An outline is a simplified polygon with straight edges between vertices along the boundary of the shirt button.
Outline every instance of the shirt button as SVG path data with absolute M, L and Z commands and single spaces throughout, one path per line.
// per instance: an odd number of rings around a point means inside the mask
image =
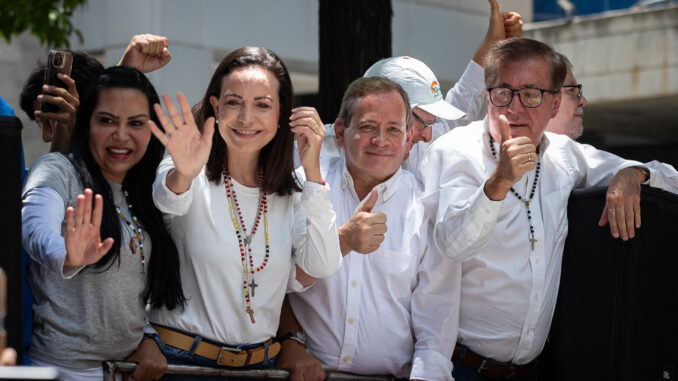
M 345 356 L 343 357 L 342 358 L 342 362 L 345 363 L 349 362 L 350 359 L 349 356 Z
M 351 318 L 348 319 L 348 323 L 350 324 L 354 324 L 355 320 L 352 316 Z
M 357 287 L 358 283 L 356 280 L 354 280 L 351 282 L 351 286 L 353 287 Z
M 487 209 L 485 209 L 485 213 L 488 214 L 491 212 Z
M 534 336 L 534 331 L 533 330 L 529 330 L 528 332 L 529 336 Z
M 535 295 L 535 300 L 539 300 L 539 295 L 537 295 L 539 294 Z
M 539 264 L 540 263 L 540 259 L 538 258 L 535 260 L 536 264 Z

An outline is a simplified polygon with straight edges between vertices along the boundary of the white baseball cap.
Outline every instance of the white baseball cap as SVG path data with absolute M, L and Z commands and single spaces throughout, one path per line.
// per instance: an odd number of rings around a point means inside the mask
M 433 72 L 422 62 L 414 58 L 407 56 L 402 56 L 383 59 L 375 63 L 365 72 L 364 77 L 385 77 L 399 84 L 405 91 L 408 95 L 411 108 L 418 107 L 430 113 L 439 118 L 447 120 L 455 120 L 463 117 L 465 113 L 450 104 L 443 99 L 439 83 Z

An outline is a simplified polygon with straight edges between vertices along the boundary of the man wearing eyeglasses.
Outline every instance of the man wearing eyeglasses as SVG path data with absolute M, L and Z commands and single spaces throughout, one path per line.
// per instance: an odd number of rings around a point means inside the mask
M 583 134 L 583 116 L 584 112 L 583 108 L 587 105 L 587 100 L 583 93 L 582 85 L 577 83 L 572 71 L 572 65 L 567 57 L 559 53 L 559 57 L 566 63 L 567 73 L 564 83 L 561 89 L 562 94 L 560 107 L 556 116 L 549 121 L 547 131 L 568 136 L 573 140 L 577 140 Z
M 612 235 L 626 240 L 634 237 L 635 229 L 640 227 L 640 184 L 648 181 L 651 186 L 662 185 L 661 175 L 634 162 L 545 131 L 550 119 L 556 116 L 565 96 L 561 90 L 567 71 L 565 62 L 547 45 L 534 40 L 518 38 L 499 42 L 489 52 L 485 67 L 486 94 L 488 110 L 486 119 L 451 131 L 434 141 L 421 163 L 419 177 L 424 183 L 424 203 L 434 219 L 433 242 L 443 255 L 462 263 L 461 295 L 458 338 L 453 359 L 455 380 L 539 380 L 537 361 L 545 343 L 553 314 L 558 290 L 563 249 L 567 231 L 567 203 L 571 190 L 609 185 L 606 204 L 598 225 L 609 224 Z

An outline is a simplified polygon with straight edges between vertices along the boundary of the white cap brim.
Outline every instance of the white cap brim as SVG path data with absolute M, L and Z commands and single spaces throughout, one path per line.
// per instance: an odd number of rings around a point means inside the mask
M 431 114 L 439 118 L 447 120 L 456 120 L 461 118 L 465 116 L 465 113 L 444 100 L 442 99 L 436 102 L 424 105 L 417 105 L 418 107 Z

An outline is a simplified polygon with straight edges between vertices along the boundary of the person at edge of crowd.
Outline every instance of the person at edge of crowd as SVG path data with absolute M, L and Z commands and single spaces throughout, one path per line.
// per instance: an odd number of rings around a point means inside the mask
M 413 122 L 411 148 L 403 162 L 403 168 L 413 171 L 417 168 L 422 155 L 428 144 L 417 144 L 421 142 L 429 143 L 455 127 L 465 125 L 480 118 L 484 100 L 483 58 L 493 44 L 507 38 L 520 37 L 523 29 L 523 23 L 519 14 L 514 12 L 501 12 L 497 0 L 489 0 L 491 11 L 488 29 L 485 37 L 477 49 L 460 79 L 443 99 L 440 85 L 435 75 L 426 64 L 415 58 L 406 56 L 386 58 L 375 63 L 365 72 L 364 77 L 380 76 L 388 78 L 401 86 L 408 94 L 413 115 Z M 342 156 L 343 149 L 337 144 L 334 129 L 331 124 L 326 125 L 327 133 L 323 142 L 321 157 Z M 298 160 L 295 156 L 295 161 L 298 167 Z
M 324 128 L 315 110 L 308 107 L 293 108 L 293 91 L 289 74 L 284 64 L 274 52 L 260 47 L 243 47 L 232 52 L 222 60 L 212 77 L 204 96 L 195 109 L 195 119 L 183 95 L 178 95 L 179 111 L 168 96 L 163 96 L 169 118 L 159 105 L 155 106 L 166 134 L 151 125 L 155 136 L 162 141 L 170 155 L 163 160 L 153 187 L 154 201 L 162 213 L 180 252 L 182 284 L 190 297 L 184 310 L 151 309 L 149 316 L 168 361 L 183 364 L 229 367 L 233 369 L 266 368 L 274 366 L 281 344 L 272 341 L 276 333 L 286 288 L 297 290 L 338 272 L 342 259 L 336 225 L 336 216 L 328 197 L 328 190 L 320 172 L 319 157 Z M 306 181 L 298 182 L 293 170 L 293 143 L 296 134 Z
M 544 132 L 550 119 L 557 115 L 562 95 L 560 90 L 566 75 L 566 63 L 547 45 L 525 37 L 498 42 L 486 57 L 485 75 L 488 110 L 487 119 L 451 131 L 434 142 L 421 164 L 419 176 L 424 185 L 424 202 L 431 215 L 435 215 L 433 241 L 445 256 L 462 263 L 461 302 L 458 339 L 453 358 L 453 375 L 457 381 L 478 380 L 539 380 L 538 357 L 544 346 L 555 308 L 564 242 L 567 234 L 567 203 L 571 190 L 608 185 L 607 202 L 598 225 L 609 224 L 612 235 L 626 240 L 633 237 L 636 229 L 640 227 L 640 184 L 647 182 L 653 186 L 661 183 L 656 172 L 593 147 L 579 144 L 564 136 Z
M 561 102 L 557 115 L 549 121 L 546 131 L 568 136 L 573 140 L 579 139 L 583 132 L 583 121 L 584 109 L 588 103 L 587 99 L 583 94 L 583 85 L 577 82 L 573 72 L 573 66 L 567 57 L 561 53 L 557 53 L 567 66 L 567 74 L 561 90 L 562 95 Z M 678 187 L 678 173 L 672 165 L 654 160 L 643 165 L 663 174 L 658 179 L 670 179 L 674 187 Z M 665 187 L 661 185 L 654 185 L 661 188 Z
M 85 94 L 89 84 L 104 68 L 102 64 L 92 56 L 82 52 L 72 52 L 73 58 L 71 77 L 59 74 L 61 80 L 66 84 L 67 89 L 47 85 L 43 86 L 46 68 L 44 64 L 39 64 L 37 69 L 27 79 L 20 94 L 20 107 L 31 120 L 35 120 L 42 129 L 42 138 L 44 142 L 51 142 L 49 152 L 68 153 L 71 132 L 75 124 L 77 109 L 79 105 L 79 94 Z M 168 41 L 166 37 L 147 34 L 140 34 L 132 37 L 121 58 L 118 65 L 131 66 L 146 74 L 165 66 L 171 58 L 168 50 Z M 29 357 L 25 355 L 31 342 L 33 298 L 25 276 L 30 259 L 22 248 L 22 292 L 23 364 L 30 365 Z M 60 110 L 56 113 L 42 113 L 41 106 L 42 101 L 58 106 Z M 22 155 L 22 185 L 26 171 Z
M 17 353 L 15 349 L 8 347 L 0 352 L 0 366 L 6 366 L 15 365 L 17 360 Z M 0 116 L 15 116 L 14 112 L 10 105 L 0 96 Z M 25 174 L 23 159 L 24 161 L 23 152 L 23 148 L 21 151 L 21 168 L 22 184 Z
M 321 159 L 322 174 L 330 186 L 329 197 L 336 212 L 341 248 L 344 260 L 338 274 L 318 282 L 306 290 L 288 295 L 289 302 L 307 337 L 308 349 L 326 368 L 367 375 L 388 374 L 401 378 L 428 380 L 451 380 L 451 355 L 455 340 L 459 305 L 460 267 L 439 255 L 428 239 L 429 220 L 421 201 L 421 188 L 412 173 L 400 168 L 411 139 L 412 117 L 407 94 L 397 83 L 382 77 L 364 77 L 356 80 L 346 90 L 335 126 L 338 144 L 344 148 L 345 157 L 331 157 Z M 302 335 L 284 330 L 294 328 L 294 316 L 290 315 L 291 324 L 282 319 L 280 331 L 284 338 Z M 279 366 L 297 370 L 290 362 L 305 361 L 303 357 L 285 359 Z M 303 379 L 323 378 L 322 373 L 314 366 Z
M 35 300 L 32 339 L 28 354 L 33 365 L 55 367 L 63 380 L 102 379 L 102 361 L 114 359 L 138 362 L 132 377 L 137 380 L 158 379 L 168 366 L 151 333 L 146 336 L 145 309 L 147 303 L 156 308 L 180 309 L 186 299 L 182 290 L 177 249 L 163 223 L 161 214 L 153 204 L 151 189 L 155 171 L 163 156 L 163 145 L 152 136 L 148 125 L 158 118 L 151 106 L 159 101 L 153 86 L 143 73 L 131 67 L 121 66 L 106 69 L 95 78 L 83 96 L 73 132 L 69 154 L 51 153 L 41 156 L 31 168 L 24 186 L 22 216 L 22 244 L 32 259 L 29 265 L 28 281 Z
M 50 143 L 50 152 L 60 152 L 64 154 L 68 152 L 70 136 L 75 124 L 76 115 L 79 104 L 79 94 L 84 94 L 89 84 L 105 67 L 95 58 L 83 52 L 71 51 L 73 58 L 71 75 L 57 74 L 58 78 L 65 84 L 66 88 L 43 84 L 46 68 L 42 62 L 29 77 L 26 81 L 20 95 L 20 106 L 29 118 L 36 121 L 41 128 L 43 141 Z M 131 66 L 145 74 L 164 67 L 171 59 L 171 55 L 168 50 L 168 41 L 166 37 L 148 34 L 140 34 L 132 37 L 117 66 Z M 59 112 L 41 112 L 41 103 L 48 103 L 59 108 Z

